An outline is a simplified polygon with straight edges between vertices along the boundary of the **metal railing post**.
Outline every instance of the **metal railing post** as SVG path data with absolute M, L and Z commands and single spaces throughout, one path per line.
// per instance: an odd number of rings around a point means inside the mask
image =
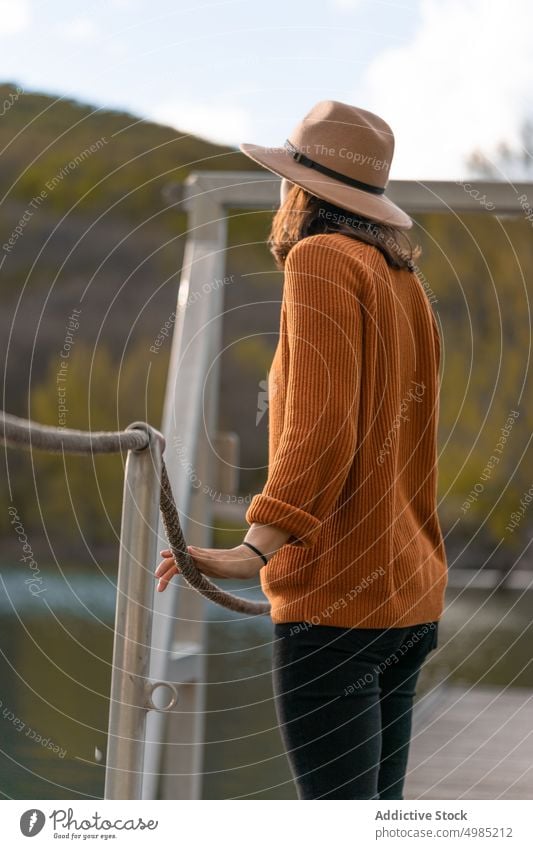
M 135 422 L 126 429 L 142 428 L 148 431 L 150 439 L 147 448 L 128 451 L 125 472 L 116 604 L 116 608 L 104 799 L 141 799 L 146 716 L 149 709 L 157 709 L 152 700 L 153 690 L 159 686 L 169 686 L 173 696 L 163 710 L 169 709 L 176 703 L 176 693 L 172 685 L 150 682 L 148 678 L 151 638 L 153 598 L 155 586 L 154 569 L 156 565 L 162 454 L 165 446 L 165 440 L 161 433 L 142 422 Z
M 187 541 L 203 547 L 213 545 L 210 531 L 214 502 L 206 491 L 205 484 L 216 488 L 216 459 L 212 443 L 218 428 L 218 371 L 220 358 L 223 308 L 227 215 L 193 179 L 190 188 L 193 198 L 188 208 L 190 234 L 187 240 L 179 289 L 162 424 L 167 444 L 165 463 L 179 510 L 182 530 Z M 173 681 L 180 690 L 180 706 L 164 715 L 151 713 L 147 721 L 144 766 L 143 799 L 199 799 L 201 795 L 207 663 L 205 647 L 207 626 L 206 599 L 177 577 L 164 593 L 155 594 L 150 674 L 155 678 Z M 165 543 L 164 529 L 161 521 L 160 540 Z

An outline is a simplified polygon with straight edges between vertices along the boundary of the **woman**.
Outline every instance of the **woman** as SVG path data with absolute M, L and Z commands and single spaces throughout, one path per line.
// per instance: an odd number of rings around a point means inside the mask
M 435 648 L 447 581 L 447 561 L 436 507 L 440 345 L 437 324 L 413 263 L 421 250 L 400 246 L 403 234 L 414 222 L 384 194 L 395 144 L 391 127 L 375 114 L 335 101 L 320 101 L 300 122 L 282 148 L 240 145 L 244 153 L 282 177 L 280 207 L 273 219 L 269 246 L 284 277 L 280 335 L 269 376 L 269 471 L 263 491 L 253 497 L 245 517 L 251 525 L 242 544 L 229 550 L 188 547 L 200 570 L 213 578 L 253 578 L 259 574 L 274 625 L 273 686 L 280 729 L 300 799 L 402 799 L 411 733 L 411 713 L 418 675 L 429 652 Z M 161 591 L 178 570 L 169 550 L 164 550 L 156 573 Z

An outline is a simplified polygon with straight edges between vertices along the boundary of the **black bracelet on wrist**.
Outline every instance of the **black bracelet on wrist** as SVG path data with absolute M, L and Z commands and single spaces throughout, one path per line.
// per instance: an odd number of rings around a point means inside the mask
M 267 559 L 255 546 L 248 542 L 244 541 L 242 543 L 250 548 L 257 554 L 261 557 L 265 565 L 267 565 Z

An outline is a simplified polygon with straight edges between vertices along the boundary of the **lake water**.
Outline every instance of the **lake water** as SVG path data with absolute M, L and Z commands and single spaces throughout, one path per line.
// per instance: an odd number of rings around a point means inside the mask
M 1 667 L 0 714 L 0 791 L 4 798 L 60 799 L 103 798 L 104 766 L 95 759 L 95 748 L 105 753 L 116 591 L 112 579 L 78 572 L 67 577 L 53 571 L 43 572 L 43 594 L 33 598 L 17 569 L 3 569 L 0 578 L 0 663 Z M 203 798 L 291 799 L 296 797 L 276 723 L 270 675 L 272 627 L 269 617 L 241 618 L 208 603 L 208 665 L 206 743 L 204 751 Z M 532 593 L 515 590 L 491 591 L 448 588 L 447 610 L 440 624 L 439 646 L 421 672 L 418 695 L 443 682 L 533 687 L 532 640 Z M 227 583 L 225 587 L 237 592 L 240 585 Z

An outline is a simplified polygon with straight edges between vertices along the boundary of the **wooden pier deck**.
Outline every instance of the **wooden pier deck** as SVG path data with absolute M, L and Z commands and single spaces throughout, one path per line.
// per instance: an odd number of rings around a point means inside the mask
M 420 699 L 414 708 L 412 739 L 405 788 L 405 799 L 533 799 L 533 690 L 528 688 L 502 688 L 485 686 L 467 687 L 443 685 Z

